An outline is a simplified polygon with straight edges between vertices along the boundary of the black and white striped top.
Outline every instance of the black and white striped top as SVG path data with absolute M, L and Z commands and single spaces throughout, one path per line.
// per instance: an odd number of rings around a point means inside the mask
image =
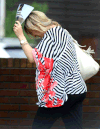
M 62 106 L 68 99 L 68 95 L 66 94 L 81 94 L 88 91 L 85 83 L 82 77 L 81 76 L 77 59 L 74 45 L 72 36 L 69 33 L 69 32 L 61 27 L 57 26 L 48 30 L 44 35 L 44 36 L 37 46 L 32 51 L 34 59 L 36 63 L 37 68 L 36 71 L 36 89 L 38 98 L 38 102 L 36 104 L 40 107 L 48 107 L 46 108 L 58 107 Z

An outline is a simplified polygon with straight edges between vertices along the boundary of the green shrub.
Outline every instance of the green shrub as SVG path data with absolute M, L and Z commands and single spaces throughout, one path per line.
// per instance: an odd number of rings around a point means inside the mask
M 6 13 L 5 28 L 6 28 L 5 31 L 5 37 L 10 37 L 14 38 L 15 37 L 16 39 L 16 36 L 13 30 L 13 25 L 14 27 L 16 13 L 17 9 L 13 9 L 12 11 L 12 7 L 13 8 L 15 3 L 18 2 L 20 3 L 20 0 L 11 0 L 9 1 L 7 0 L 6 5 Z M 43 3 L 43 4 L 35 2 L 34 2 L 30 5 L 33 6 L 35 10 L 37 10 L 41 11 L 45 13 L 48 11 L 48 7 L 47 3 Z M 34 39 L 30 39 L 26 34 L 24 31 L 24 34 L 26 37 L 29 43 L 35 43 L 35 40 Z M 22 28 L 23 26 L 25 24 L 22 24 Z

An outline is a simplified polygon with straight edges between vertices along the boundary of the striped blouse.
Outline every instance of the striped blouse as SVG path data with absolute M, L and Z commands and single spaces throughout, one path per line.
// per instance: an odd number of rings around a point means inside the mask
M 48 30 L 44 35 L 42 39 L 39 43 L 32 51 L 33 56 L 36 64 L 36 90 L 38 98 L 38 102 L 36 104 L 40 107 L 44 107 L 48 108 L 59 107 L 63 105 L 68 99 L 68 94 L 81 94 L 88 91 L 85 83 L 80 73 L 79 67 L 76 55 L 76 53 L 73 40 L 74 40 L 72 36 L 70 35 L 68 31 L 63 28 L 59 26 L 58 26 Z

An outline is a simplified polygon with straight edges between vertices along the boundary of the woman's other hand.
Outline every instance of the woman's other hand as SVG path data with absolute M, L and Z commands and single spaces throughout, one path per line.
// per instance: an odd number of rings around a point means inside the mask
M 19 21 L 15 21 L 17 22 L 14 24 L 13 30 L 16 35 L 17 36 L 19 40 L 23 37 L 24 37 L 24 35 L 22 27 Z

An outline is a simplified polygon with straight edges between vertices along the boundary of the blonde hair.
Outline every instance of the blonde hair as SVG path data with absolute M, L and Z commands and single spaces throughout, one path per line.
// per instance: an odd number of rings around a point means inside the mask
M 58 22 L 54 21 L 46 16 L 43 12 L 39 11 L 32 11 L 25 21 L 24 28 L 25 31 L 27 35 L 31 38 L 30 36 L 34 36 L 32 35 L 32 31 L 37 31 L 42 34 L 43 34 L 47 31 L 47 27 L 51 25 L 60 26 L 61 26 Z M 36 37 L 35 35 L 34 37 Z

